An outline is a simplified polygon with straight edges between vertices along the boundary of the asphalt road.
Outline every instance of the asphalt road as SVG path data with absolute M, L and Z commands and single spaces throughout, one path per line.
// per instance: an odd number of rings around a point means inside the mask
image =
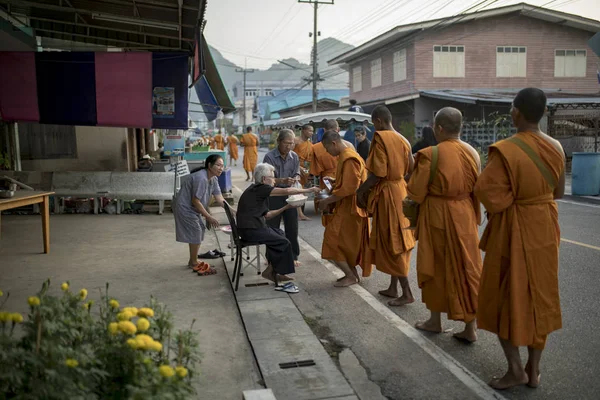
M 600 336 L 596 335 L 595 328 L 600 326 L 600 311 L 598 302 L 600 275 L 600 206 L 559 202 L 559 215 L 562 241 L 560 255 L 560 286 L 563 329 L 550 335 L 542 360 L 542 385 L 536 390 L 521 387 L 501 393 L 508 398 L 515 399 L 597 399 L 600 388 Z M 421 398 L 416 392 L 407 397 L 406 385 L 398 382 L 393 370 L 397 367 L 392 361 L 378 362 L 372 359 L 372 354 L 395 353 L 396 342 L 388 340 L 380 340 L 353 342 L 353 337 L 346 337 L 344 331 L 353 331 L 353 319 L 336 313 L 326 316 L 334 334 L 338 332 L 342 341 L 356 347 L 355 352 L 361 362 L 368 368 L 369 376 L 381 386 L 385 395 L 392 399 Z M 425 335 L 433 342 L 484 381 L 502 374 L 506 368 L 503 354 L 495 336 L 485 331 L 479 331 L 479 341 L 471 346 L 465 346 L 452 339 L 451 332 L 438 335 Z M 428 311 L 421 301 L 416 279 L 415 257 L 413 256 L 411 272 L 409 277 L 416 300 L 414 304 L 401 308 L 391 308 L 395 313 L 411 325 L 428 317 Z M 313 220 L 299 223 L 299 235 L 320 253 L 324 230 L 309 201 L 306 206 L 306 214 Z M 326 310 L 328 301 L 336 301 L 336 288 L 328 296 L 331 274 L 323 273 L 323 281 L 307 278 L 303 283 L 302 274 L 298 274 L 304 290 L 319 299 L 318 309 Z M 383 301 L 387 301 L 376 293 L 389 284 L 389 276 L 375 271 L 371 277 L 363 280 L 361 286 Z M 353 301 L 357 315 L 372 313 L 369 305 Z M 462 324 L 444 320 L 444 328 L 456 331 L 462 328 Z M 373 330 L 373 336 L 386 331 L 386 321 L 379 318 L 380 329 Z M 303 312 L 311 309 L 303 310 L 301 300 L 297 304 Z M 261 161 L 265 151 L 258 155 Z

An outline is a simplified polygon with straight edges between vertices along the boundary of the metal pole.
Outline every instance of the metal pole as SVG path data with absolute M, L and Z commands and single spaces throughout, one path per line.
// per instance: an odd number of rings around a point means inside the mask
M 242 72 L 243 74 L 243 120 L 242 118 L 243 124 L 242 122 L 243 127 L 242 131 L 245 132 L 246 126 L 246 77 L 247 73 L 253 73 L 255 69 L 247 69 L 245 64 L 245 66 L 242 70 L 242 68 L 236 68 L 236 72 Z
M 9 125 L 9 130 L 12 137 L 10 141 L 11 145 L 10 151 L 10 155 L 12 163 L 12 168 L 16 171 L 22 171 L 21 163 L 20 146 L 19 139 L 18 126 L 16 122 Z
M 317 45 L 318 42 L 317 37 L 317 26 L 318 6 L 319 2 L 314 2 L 314 18 L 313 41 L 313 72 L 312 81 L 313 85 L 312 90 L 312 112 L 317 113 L 318 92 L 317 90 L 318 78 Z

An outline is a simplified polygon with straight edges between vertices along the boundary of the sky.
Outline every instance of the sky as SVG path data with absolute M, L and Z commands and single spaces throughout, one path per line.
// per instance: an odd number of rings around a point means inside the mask
M 241 66 L 264 69 L 284 58 L 294 58 L 309 64 L 312 41 L 308 34 L 313 31 L 313 8 L 311 4 L 301 3 L 296 0 L 209 0 L 207 4 L 206 26 L 204 33 L 209 44 L 219 50 L 227 59 Z M 500 0 L 394 0 L 334 0 L 334 5 L 320 5 L 318 9 L 318 29 L 321 33 L 321 38 L 333 37 L 347 43 L 357 46 L 398 25 L 457 15 L 472 7 L 477 6 L 472 10 L 488 9 L 520 3 L 522 1 Z M 540 6 L 586 17 L 591 19 L 600 20 L 600 0 L 530 0 L 526 3 L 535 6 Z M 319 0 L 329 2 L 332 0 Z

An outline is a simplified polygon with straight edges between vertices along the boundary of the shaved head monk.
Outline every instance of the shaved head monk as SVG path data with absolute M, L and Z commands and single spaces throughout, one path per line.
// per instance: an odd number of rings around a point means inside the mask
M 338 123 L 336 119 L 330 119 L 325 121 L 324 127 L 325 131 L 333 130 L 339 133 L 340 132 L 340 128 Z M 354 150 L 356 150 L 354 145 L 350 142 L 345 140 L 342 138 L 346 145 L 347 146 Z
M 482 262 L 479 244 L 480 204 L 473 192 L 480 170 L 480 157 L 476 150 L 468 144 L 460 140 L 460 132 L 462 125 L 462 116 L 459 110 L 446 106 L 435 115 L 434 132 L 438 145 L 420 150 L 415 157 L 415 169 L 408 182 L 408 197 L 420 204 L 416 237 L 419 243 L 417 255 L 417 274 L 419 286 L 422 290 L 422 299 L 431 313 L 429 320 L 415 325 L 417 329 L 438 333 L 442 333 L 441 313 L 447 313 L 448 319 L 466 322 L 464 331 L 453 335 L 457 339 L 471 343 L 477 340 L 475 320 Z
M 313 155 L 313 150 L 312 137 L 314 133 L 314 129 L 311 125 L 305 124 L 302 128 L 300 136 L 295 138 L 295 143 L 294 152 L 298 155 L 300 162 L 300 183 L 303 188 L 307 186 L 309 174 L 310 165 Z M 298 208 L 299 219 L 304 221 L 311 220 L 304 213 L 304 205 L 300 208 Z
M 333 216 L 326 221 L 321 257 L 334 262 L 338 268 L 344 272 L 345 276 L 337 281 L 333 286 L 340 287 L 346 287 L 359 282 L 359 275 L 356 266 L 360 264 L 363 270 L 363 276 L 369 276 L 372 270 L 371 264 L 365 265 L 361 263 L 360 257 L 362 245 L 368 238 L 369 225 L 367 212 L 357 206 L 356 197 L 356 191 L 366 179 L 367 174 L 364 162 L 358 153 L 349 147 L 337 132 L 333 130 L 325 131 L 322 142 L 327 152 L 331 155 L 339 158 L 337 166 L 336 175 L 330 197 L 319 202 L 320 210 L 326 210 L 330 205 L 334 205 Z
M 242 135 L 241 144 L 244 148 L 243 166 L 246 173 L 247 177 L 246 181 L 250 181 L 255 167 L 256 167 L 258 155 L 258 148 L 259 140 L 257 136 L 252 133 L 252 128 L 247 126 L 246 133 Z
M 378 292 L 382 295 L 395 299 L 387 303 L 392 306 L 400 306 L 414 302 L 407 276 L 409 272 L 411 251 L 415 245 L 413 231 L 409 229 L 410 223 L 403 213 L 402 203 L 407 194 L 405 177 L 412 172 L 414 162 L 409 141 L 392 128 L 392 115 L 386 106 L 377 106 L 372 113 L 372 120 L 375 130 L 366 166 L 369 174 L 366 182 L 362 184 L 357 193 L 357 199 L 361 208 L 366 208 L 372 216 L 372 228 L 364 258 L 370 258 L 377 269 L 392 276 L 389 289 Z M 398 281 L 403 291 L 402 296 L 398 297 Z
M 548 334 L 562 327 L 559 293 L 558 270 L 560 237 L 557 206 L 554 200 L 563 196 L 565 181 L 565 157 L 561 144 L 541 131 L 539 124 L 546 110 L 546 96 L 541 89 L 527 88 L 520 91 L 513 101 L 511 113 L 517 132 L 514 136 L 490 146 L 487 164 L 475 187 L 475 193 L 488 212 L 488 221 L 480 246 L 485 253 L 477 313 L 478 327 L 497 334 L 508 362 L 508 370 L 504 376 L 489 383 L 493 388 L 503 389 L 522 384 L 537 387 L 540 383 L 540 373 L 539 364 Z M 527 365 L 523 367 L 519 353 L 519 346 L 527 346 L 529 355 Z

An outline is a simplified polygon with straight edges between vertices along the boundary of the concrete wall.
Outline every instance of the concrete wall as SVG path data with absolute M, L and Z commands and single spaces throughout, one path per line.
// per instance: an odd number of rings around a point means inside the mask
M 127 128 L 88 127 L 78 126 L 76 130 L 77 152 L 77 158 L 67 159 L 22 160 L 22 170 L 27 171 L 45 171 L 49 172 L 56 171 L 128 171 Z

